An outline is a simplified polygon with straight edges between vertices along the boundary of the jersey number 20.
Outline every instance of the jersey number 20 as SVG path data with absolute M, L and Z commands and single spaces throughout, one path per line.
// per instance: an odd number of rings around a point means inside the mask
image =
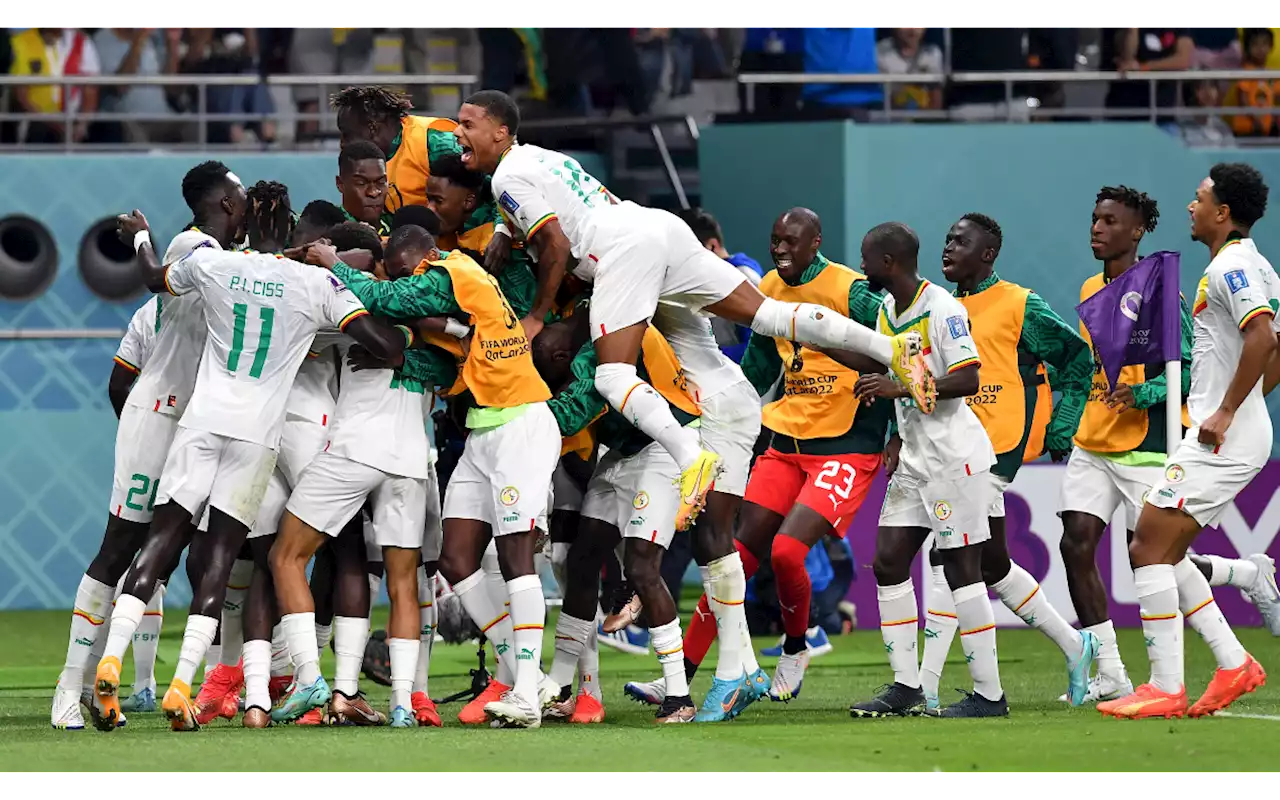
M 274 317 L 274 308 L 263 307 L 258 310 L 261 326 L 257 346 L 249 373 L 250 377 L 256 379 L 260 377 L 265 364 L 271 340 Z M 248 311 L 247 304 L 238 303 L 233 306 L 234 324 L 232 347 L 227 358 L 227 370 L 232 373 L 237 372 L 244 346 L 244 337 Z

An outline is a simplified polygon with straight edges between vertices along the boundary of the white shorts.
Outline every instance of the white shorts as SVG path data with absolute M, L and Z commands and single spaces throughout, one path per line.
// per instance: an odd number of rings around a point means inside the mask
M 490 525 L 495 536 L 547 529 L 548 501 L 551 493 L 552 477 L 559 459 L 561 440 L 558 424 L 545 402 L 532 404 L 520 417 L 498 427 L 473 430 L 467 437 L 463 453 L 451 476 L 445 495 L 443 517 L 481 521 Z
M 276 452 L 260 444 L 238 440 L 203 431 L 193 430 L 179 425 L 163 468 L 156 505 L 173 500 L 191 513 L 194 519 L 199 519 L 205 512 L 206 505 L 216 508 L 252 529 L 276 462 Z
M 1006 516 L 1004 496 L 1011 482 L 1009 479 L 996 475 L 992 472 L 992 484 L 994 493 L 988 514 L 989 518 L 1003 518 Z
M 358 513 L 367 499 L 371 499 L 373 510 L 373 538 L 378 547 L 421 548 L 423 540 L 428 487 L 424 479 L 390 475 L 370 466 L 325 452 L 317 456 L 306 469 L 288 501 L 287 510 L 307 525 L 330 536 L 337 536 L 348 522 Z
M 938 549 L 953 549 L 982 543 L 990 539 L 989 514 L 995 487 L 991 473 L 986 471 L 952 480 L 923 482 L 899 469 L 889 482 L 879 520 L 879 527 L 904 527 L 925 528 L 933 531 Z
M 1142 507 L 1152 486 L 1162 475 L 1162 467 L 1157 465 L 1145 466 L 1124 465 L 1098 454 L 1076 447 L 1071 451 L 1062 482 L 1061 512 L 1073 511 L 1089 514 L 1109 524 L 1118 507 L 1123 507 L 1127 531 L 1134 531 Z
M 567 511 L 578 512 L 583 506 L 584 492 L 568 474 L 561 463 L 557 463 L 552 480 L 552 507 L 554 511 Z
M 687 225 L 672 213 L 625 202 L 594 211 L 594 229 L 588 251 L 584 256 L 594 274 L 590 321 L 593 340 L 601 336 L 652 319 L 660 298 L 695 310 L 723 300 L 746 280 L 742 272 L 704 248 Z
M 149 523 L 153 516 L 160 476 L 177 429 L 177 418 L 158 413 L 150 409 L 125 404 L 119 419 L 115 448 L 115 464 L 110 505 L 110 514 L 130 522 Z
M 298 485 L 302 473 L 314 458 L 328 446 L 330 428 L 307 419 L 286 418 L 276 467 L 270 480 L 260 508 L 257 521 L 249 535 L 250 539 L 277 533 L 280 520 L 293 488 Z
M 753 450 L 761 431 L 761 410 L 760 399 L 751 384 L 743 380 L 728 387 L 723 391 L 701 401 L 699 431 L 703 447 L 721 456 L 725 471 L 715 480 L 714 491 L 739 497 L 744 495 L 749 476 Z
M 1162 474 L 1154 483 L 1146 499 L 1147 503 L 1158 508 L 1181 509 L 1203 527 L 1217 524 L 1236 497 L 1260 472 L 1261 468 L 1227 459 L 1213 453 L 1213 448 L 1202 444 L 1196 439 L 1186 438 L 1167 461 Z
M 679 478 L 680 470 L 668 452 L 660 444 L 652 443 L 633 456 L 621 459 L 614 451 L 601 460 L 586 490 L 581 512 L 583 516 L 603 521 L 618 528 L 623 537 L 644 539 L 666 549 L 673 539 L 675 518 L 679 505 L 679 490 L 675 483 Z

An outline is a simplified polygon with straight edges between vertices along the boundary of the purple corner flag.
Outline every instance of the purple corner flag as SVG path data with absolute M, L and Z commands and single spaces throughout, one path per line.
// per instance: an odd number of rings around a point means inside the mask
M 1181 333 L 1179 279 L 1180 254 L 1172 251 L 1159 251 L 1141 260 L 1077 307 L 1078 315 L 1091 337 L 1095 351 L 1111 386 L 1117 385 L 1122 366 L 1179 361 L 1181 356 Z

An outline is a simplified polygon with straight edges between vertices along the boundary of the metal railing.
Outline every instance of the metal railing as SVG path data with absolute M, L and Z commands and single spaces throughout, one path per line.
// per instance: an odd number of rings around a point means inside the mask
M 1209 115 L 1269 116 L 1280 113 L 1280 108 L 1236 107 L 1186 107 L 1181 104 L 1183 83 L 1205 81 L 1280 80 L 1280 70 L 1200 70 L 1149 72 L 1024 70 L 1003 72 L 964 72 L 924 74 L 762 73 L 740 73 L 738 83 L 747 87 L 745 111 L 755 113 L 756 86 L 833 84 L 840 85 L 921 85 L 932 86 L 998 84 L 1003 85 L 1006 120 L 1070 118 L 1113 119 L 1132 119 L 1141 114 L 1153 123 L 1162 118 L 1190 118 Z M 1018 97 L 1013 89 L 1019 84 L 1109 83 L 1113 81 L 1147 82 L 1148 86 L 1147 106 L 1135 108 L 1113 108 L 1086 106 L 1041 107 L 1027 106 L 1014 111 Z M 891 92 L 885 91 L 880 110 L 871 114 L 873 120 L 948 120 L 969 119 L 949 109 L 927 110 L 892 108 Z M 1157 85 L 1171 82 L 1175 85 L 1175 106 L 1159 106 Z

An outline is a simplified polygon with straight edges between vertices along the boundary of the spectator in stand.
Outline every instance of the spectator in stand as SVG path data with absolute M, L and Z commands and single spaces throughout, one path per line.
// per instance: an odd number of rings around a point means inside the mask
M 1027 64 L 1026 49 L 1027 33 L 1025 29 L 979 29 L 957 28 L 951 32 L 951 68 L 953 72 L 993 72 L 1025 69 Z M 1029 121 L 1029 116 L 1025 91 L 1016 86 L 1012 104 L 1009 100 L 1003 82 L 952 84 L 946 90 L 947 104 L 954 118 L 961 121 Z
M 758 285 L 765 274 L 759 263 L 744 253 L 729 253 L 724 244 L 724 236 L 720 225 L 714 216 L 698 207 L 678 212 L 678 216 L 686 222 L 706 249 L 738 268 L 753 285 Z M 750 328 L 735 325 L 717 318 L 712 318 L 712 328 L 722 352 L 736 363 L 740 361 L 751 333 Z
M 100 29 L 93 38 L 104 74 L 146 76 L 171 75 L 177 73 L 183 29 L 168 28 L 161 34 L 152 29 L 139 28 L 133 29 Z M 164 87 L 153 85 L 136 86 L 103 87 L 100 93 L 100 107 L 104 112 L 125 113 L 149 116 L 154 119 L 102 124 L 110 133 L 108 137 L 113 142 L 177 142 L 184 138 L 182 125 L 166 120 L 153 118 L 172 113 Z
M 255 28 L 240 29 L 188 29 L 188 56 L 186 60 L 189 71 L 205 74 L 233 74 L 252 75 L 258 72 L 258 38 Z M 274 103 L 264 82 L 245 86 L 214 86 L 207 89 L 208 112 L 218 114 L 269 115 L 275 113 Z M 252 130 L 261 142 L 272 142 L 275 138 L 276 122 L 266 118 L 262 121 L 220 121 L 209 125 L 209 140 L 214 143 L 242 143 L 246 141 L 246 132 Z
M 555 115 L 587 115 L 593 108 L 590 80 L 598 64 L 606 85 L 600 88 L 611 90 L 614 98 L 620 99 L 633 116 L 642 116 L 648 112 L 652 99 L 647 87 L 632 31 L 618 28 L 588 29 L 548 28 L 541 31 L 548 90 L 548 103 Z
M 1242 62 L 1242 46 L 1237 30 L 1229 28 L 1220 29 L 1210 28 L 1206 29 L 1191 29 L 1190 33 L 1194 46 L 1190 69 L 1221 70 L 1239 69 Z
M 1184 94 L 1184 104 L 1189 108 L 1203 109 L 1204 113 L 1180 120 L 1176 127 L 1183 142 L 1190 147 L 1209 148 L 1230 147 L 1236 145 L 1231 129 L 1217 111 L 1221 105 L 1222 91 L 1218 82 L 1211 80 L 1200 80 L 1185 85 Z
M 1265 67 L 1268 70 L 1280 70 L 1280 48 L 1273 48 L 1267 60 Z M 1273 41 L 1280 39 L 1280 27 L 1273 29 L 1266 29 L 1271 31 L 1272 35 Z M 1239 33 L 1242 41 L 1246 38 L 1246 32 L 1252 29 L 1239 29 Z M 1247 50 L 1247 46 L 1242 49 Z
M 1229 91 L 1224 106 L 1273 109 L 1280 89 L 1280 81 L 1250 79 L 1236 82 Z M 1257 28 L 1244 30 L 1244 47 L 1243 68 L 1247 70 L 1264 70 L 1276 51 L 1275 44 L 1275 35 L 1272 29 Z M 1235 135 L 1244 137 L 1273 135 L 1277 132 L 1273 115 L 1250 115 L 1238 114 L 1229 117 L 1230 126 Z
M 91 39 L 79 29 L 33 28 L 11 36 L 13 59 L 10 73 L 14 75 L 69 76 L 94 76 L 102 74 L 97 52 Z M 14 91 L 16 110 L 36 114 L 60 113 L 69 110 L 73 113 L 91 114 L 97 110 L 99 93 L 96 86 L 64 86 L 52 84 L 19 86 Z M 68 134 L 63 121 L 31 121 L 19 126 L 18 141 L 32 144 L 56 144 L 64 142 Z M 84 142 L 90 139 L 90 122 L 82 118 L 72 124 L 70 139 L 74 142 Z
M 481 50 L 481 83 L 486 88 L 499 90 L 510 94 L 517 84 L 518 78 L 523 75 L 527 81 L 529 99 L 543 103 L 547 98 L 547 82 L 543 66 L 544 58 L 541 33 L 535 28 L 481 28 L 476 31 Z
M 1142 29 L 1130 28 L 1116 30 L 1113 39 L 1113 62 L 1116 69 L 1124 73 L 1190 70 L 1195 47 L 1189 29 Z M 1121 79 L 1110 84 L 1105 103 L 1107 108 L 1146 109 L 1150 107 L 1150 81 Z M 1156 103 L 1158 108 L 1170 108 L 1176 104 L 1176 87 L 1174 81 L 1161 81 L 1156 84 Z M 1132 118 L 1143 119 L 1150 115 L 1138 115 Z
M 944 70 L 942 50 L 936 45 L 924 42 L 925 28 L 896 28 L 891 37 L 880 40 L 877 45 L 877 62 L 880 73 L 897 75 L 920 74 L 941 74 Z M 887 85 L 891 100 L 891 106 L 895 109 L 940 109 L 942 98 L 941 85 L 901 84 Z
M 746 33 L 739 64 L 739 73 L 796 73 L 805 71 L 805 29 L 791 28 L 748 28 Z M 791 119 L 799 107 L 802 89 L 799 84 L 784 84 L 748 86 L 739 84 L 739 107 L 745 112 L 748 108 L 747 95 L 754 92 L 754 115 L 763 118 Z
M 808 73 L 877 74 L 875 28 L 810 28 L 804 32 L 804 71 Z M 825 111 L 856 112 L 882 107 L 884 98 L 883 87 L 879 84 L 807 84 L 802 91 L 806 110 L 817 109 L 820 115 Z
M 292 43 L 288 53 L 288 68 L 290 73 L 297 75 L 368 75 L 373 73 L 374 34 L 372 29 L 348 28 L 299 28 L 294 31 Z M 322 103 L 326 98 L 321 98 L 322 86 L 293 86 L 292 93 L 299 112 L 313 114 L 320 112 Z M 299 141 L 315 136 L 322 127 L 334 129 L 333 121 L 329 118 L 322 122 L 314 120 L 298 121 L 296 136 Z M 329 88 L 334 91 L 344 87 L 336 86 Z

